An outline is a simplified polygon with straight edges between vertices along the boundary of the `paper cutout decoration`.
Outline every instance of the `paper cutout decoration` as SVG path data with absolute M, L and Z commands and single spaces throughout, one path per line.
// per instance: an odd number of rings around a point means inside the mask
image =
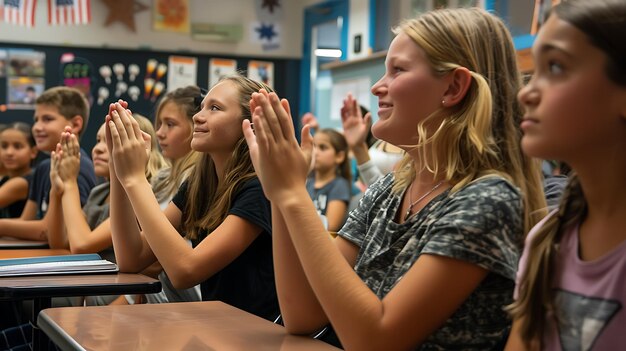
M 158 62 L 156 59 L 150 59 L 147 61 L 146 72 L 146 76 L 150 76 L 153 73 L 157 66 Z
M 149 100 L 150 94 L 155 83 L 155 80 L 152 78 L 148 78 L 144 79 L 144 98 Z
M 98 105 L 102 105 L 107 98 L 108 98 L 110 93 L 108 88 L 104 86 L 100 86 L 98 90 L 98 96 L 97 101 Z
M 122 81 L 118 81 L 116 85 L 116 88 L 115 97 L 121 97 L 122 94 L 126 93 L 127 89 L 128 89 L 128 85 L 126 82 Z
M 155 83 L 151 100 L 153 102 L 155 102 L 158 97 L 163 91 L 165 87 L 165 85 L 163 82 L 159 81 Z
M 156 80 L 160 80 L 163 77 L 167 71 L 167 65 L 163 63 L 159 63 L 161 64 L 158 64 L 156 74 Z
M 132 31 L 136 33 L 136 29 L 134 17 L 135 13 L 147 10 L 149 7 L 136 0 L 102 0 L 109 10 L 104 26 L 107 27 L 116 22 L 121 22 Z
M 189 10 L 188 0 L 155 0 L 155 3 L 153 7 L 153 30 L 183 33 L 190 33 Z
M 140 88 L 137 86 L 132 86 L 128 88 L 128 94 L 133 101 L 137 101 L 139 97 L 140 93 Z
M 101 76 L 102 76 L 106 83 L 107 84 L 111 84 L 111 78 L 112 72 L 111 68 L 107 65 L 104 65 L 99 68 L 99 72 Z
M 96 73 L 94 67 L 89 60 L 79 57 L 75 57 L 72 61 L 67 60 L 61 63 L 62 77 L 63 75 L 62 85 L 75 88 L 81 91 L 90 103 L 93 103 L 93 99 L 92 92 L 95 88 L 96 78 Z
M 262 61 L 257 61 L 251 60 L 248 64 L 248 78 L 255 80 L 260 81 L 273 88 L 274 80 L 274 65 L 272 62 Z
M 118 81 L 122 81 L 123 79 L 123 75 L 125 71 L 125 66 L 121 63 L 117 63 L 113 65 L 112 69 L 115 74 Z
M 130 82 L 134 82 L 136 78 L 139 74 L 140 73 L 140 69 L 139 65 L 135 64 L 130 64 L 128 67 L 129 78 Z

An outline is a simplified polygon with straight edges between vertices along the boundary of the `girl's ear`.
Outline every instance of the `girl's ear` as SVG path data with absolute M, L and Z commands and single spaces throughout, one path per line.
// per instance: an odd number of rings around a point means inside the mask
M 466 94 L 471 84 L 472 78 L 471 72 L 467 68 L 463 67 L 460 67 L 453 70 L 448 76 L 449 84 L 448 88 L 444 94 L 442 98 L 442 107 L 448 107 L 453 106 L 462 101 Z
M 346 152 L 344 151 L 340 151 L 336 153 L 335 159 L 337 164 L 339 164 L 343 163 L 346 157 Z
M 34 146 L 30 148 L 30 156 L 31 160 L 33 160 L 37 157 L 38 151 L 38 150 L 36 146 Z

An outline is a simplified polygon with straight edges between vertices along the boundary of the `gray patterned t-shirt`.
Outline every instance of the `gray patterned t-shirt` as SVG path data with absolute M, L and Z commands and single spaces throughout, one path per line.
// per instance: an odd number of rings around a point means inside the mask
M 402 200 L 402 194 L 391 193 L 395 174 L 391 173 L 370 187 L 355 210 L 351 212 L 339 235 L 361 247 L 354 270 L 381 300 L 395 285 L 422 254 L 440 255 L 472 263 L 489 270 L 489 274 L 454 314 L 417 349 L 424 350 L 483 350 L 491 348 L 503 338 L 510 322 L 502 308 L 511 302 L 520 250 L 520 244 L 523 240 L 522 202 L 519 190 L 503 178 L 495 176 L 481 178 L 452 193 L 448 190 L 436 197 L 419 212 L 400 225 L 394 219 Z M 415 316 L 420 319 L 429 316 Z

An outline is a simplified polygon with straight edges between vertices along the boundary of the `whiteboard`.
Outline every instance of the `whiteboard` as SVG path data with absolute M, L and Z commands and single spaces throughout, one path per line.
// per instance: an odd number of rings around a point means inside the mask
M 370 107 L 370 100 L 372 95 L 370 90 L 371 86 L 371 79 L 368 77 L 361 77 L 353 79 L 344 80 L 333 83 L 331 91 L 331 101 L 330 120 L 341 120 L 340 111 L 343 105 L 343 101 L 349 92 L 352 94 L 359 104 L 364 106 L 369 109 Z

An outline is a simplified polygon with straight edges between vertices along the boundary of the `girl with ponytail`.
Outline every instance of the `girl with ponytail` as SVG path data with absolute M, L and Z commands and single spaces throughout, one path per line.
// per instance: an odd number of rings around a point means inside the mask
M 305 188 L 312 139 L 304 127 L 302 149 L 297 144 L 287 101 L 264 91 L 252 95 L 253 129 L 249 121 L 242 123 L 252 159 L 264 191 L 272 205 L 274 262 L 278 295 L 286 331 L 296 334 L 309 334 L 330 323 L 335 333 L 329 332 L 323 336 L 324 340 L 338 342 L 347 350 L 439 350 L 444 349 L 483 350 L 501 346 L 511 322 L 502 307 L 511 303 L 518 260 L 526 228 L 536 223 L 535 211 L 545 207 L 538 165 L 522 154 L 519 144 L 521 109 L 515 97 L 520 83 L 511 37 L 502 21 L 485 11 L 475 8 L 437 10 L 400 24 L 387 53 L 385 75 L 370 89 L 378 99 L 378 121 L 371 127 L 374 136 L 403 149 L 407 154 L 396 170 L 370 186 L 336 238 L 330 239 Z
M 626 157 L 626 42 L 622 39 L 626 29 L 626 3 L 622 0 L 569 0 L 556 6 L 541 29 L 533 46 L 533 54 L 536 65 L 535 72 L 529 84 L 520 91 L 518 98 L 527 109 L 521 126 L 523 130 L 522 147 L 526 154 L 545 159 L 558 159 L 570 165 L 574 172 L 558 208 L 532 230 L 528 236 L 519 268 L 515 302 L 509 308 L 515 320 L 506 350 L 534 349 L 555 350 L 606 350 L 623 348 L 626 343 L 626 219 Z

